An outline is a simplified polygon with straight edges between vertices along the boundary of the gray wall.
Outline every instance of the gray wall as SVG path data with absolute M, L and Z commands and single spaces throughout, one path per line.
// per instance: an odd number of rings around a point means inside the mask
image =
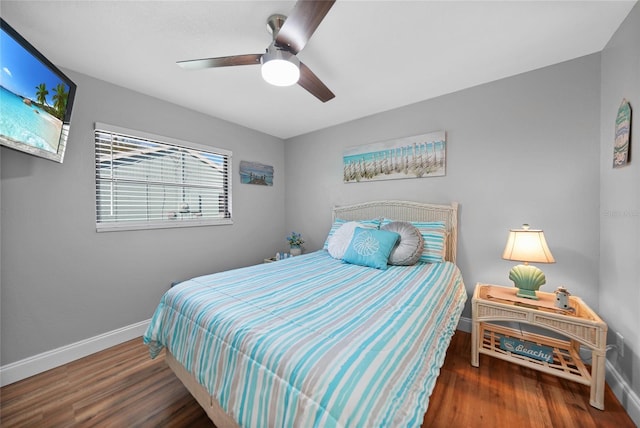
M 69 71 L 69 75 L 78 86 L 66 156 L 63 165 L 4 148 L 1 154 L 1 268 L 1 330 L 2 344 L 0 366 L 150 318 L 162 294 L 174 280 L 255 263 L 285 247 L 284 208 L 284 143 L 279 139 L 192 111 L 83 75 Z M 233 151 L 233 225 L 154 230 L 95 233 L 95 198 L 93 125 L 97 121 Z M 240 160 L 258 161 L 275 167 L 274 187 L 239 184 L 238 167 Z
M 401 199 L 445 203 L 458 200 L 461 209 L 458 261 L 470 294 L 477 281 L 509 285 L 508 272 L 513 263 L 501 259 L 509 228 L 519 227 L 524 222 L 543 229 L 557 264 L 540 266 L 548 278 L 542 291 L 552 291 L 562 284 L 597 309 L 598 305 L 599 152 L 599 113 L 600 55 L 596 54 L 469 89 L 323 130 L 286 141 L 285 153 L 287 176 L 286 214 L 288 226 L 310 238 L 308 248 L 320 248 L 330 226 L 330 206 L 377 199 Z M 447 169 L 445 177 L 344 184 L 342 180 L 342 151 L 347 147 L 438 130 L 447 131 Z M 469 303 L 464 314 L 470 316 Z
M 625 344 L 624 357 L 615 352 L 609 352 L 608 358 L 636 394 L 640 395 L 640 201 L 640 5 L 636 5 L 602 52 L 600 164 L 600 288 L 599 292 L 600 314 L 608 323 L 609 330 L 608 341 L 614 344 L 616 332 L 623 335 Z M 618 107 L 624 97 L 629 101 L 633 110 L 632 125 L 632 162 L 622 169 L 612 169 L 612 159 L 615 123 Z M 628 399 L 626 390 L 622 398 L 623 403 Z M 640 420 L 640 414 L 635 414 L 636 422 Z

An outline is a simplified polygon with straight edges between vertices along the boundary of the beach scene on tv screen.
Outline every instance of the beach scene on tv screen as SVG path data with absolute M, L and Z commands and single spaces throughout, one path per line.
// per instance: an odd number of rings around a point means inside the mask
M 2 112 L 0 116 L 0 139 L 4 143 L 18 143 L 57 154 L 70 87 L 52 71 L 18 43 L 8 34 L 3 29 L 0 33 L 0 104 Z

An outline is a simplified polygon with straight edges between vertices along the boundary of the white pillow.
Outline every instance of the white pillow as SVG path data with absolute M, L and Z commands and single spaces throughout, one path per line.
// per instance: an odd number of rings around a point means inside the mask
M 332 225 L 327 237 L 323 246 L 323 249 L 328 250 L 328 246 L 330 238 L 332 237 L 335 232 L 339 227 L 347 222 L 347 220 L 340 219 L 336 219 Z
M 328 241 L 328 251 L 331 256 L 336 259 L 342 259 L 352 239 L 356 227 L 367 228 L 376 228 L 371 226 L 354 221 L 350 221 L 341 225 L 331 236 Z

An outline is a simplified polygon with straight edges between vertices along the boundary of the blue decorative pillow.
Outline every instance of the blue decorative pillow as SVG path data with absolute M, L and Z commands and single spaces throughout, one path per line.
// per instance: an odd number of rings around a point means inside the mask
M 352 239 L 342 259 L 344 262 L 385 270 L 387 267 L 387 262 L 390 254 L 400 236 L 398 233 L 382 230 L 356 227 Z
M 358 227 L 365 228 L 373 228 L 371 227 L 359 222 L 354 221 L 352 222 L 348 222 L 339 227 L 329 239 L 329 242 L 327 250 L 331 256 L 336 259 L 342 259 L 351 242 L 356 228 Z

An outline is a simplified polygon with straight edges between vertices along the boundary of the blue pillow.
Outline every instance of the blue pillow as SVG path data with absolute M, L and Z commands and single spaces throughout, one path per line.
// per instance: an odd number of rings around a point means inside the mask
M 384 270 L 387 269 L 387 264 L 389 256 L 400 236 L 398 233 L 382 230 L 356 227 L 349 245 L 342 259 L 345 262 Z

